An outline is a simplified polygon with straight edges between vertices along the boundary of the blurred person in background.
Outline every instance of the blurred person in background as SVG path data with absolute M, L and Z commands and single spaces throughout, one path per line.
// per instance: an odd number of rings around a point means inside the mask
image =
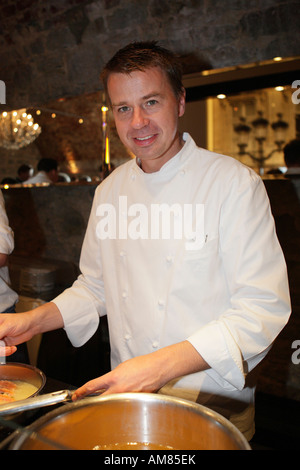
M 37 174 L 31 178 L 23 182 L 26 184 L 50 183 L 56 183 L 58 180 L 58 164 L 56 160 L 51 158 L 42 158 L 38 163 L 37 170 Z
M 300 139 L 295 139 L 288 142 L 284 148 L 284 157 L 287 168 L 287 170 L 284 176 L 290 179 L 297 194 L 298 198 L 300 202 Z
M 32 166 L 27 164 L 23 164 L 18 168 L 17 175 L 18 175 L 16 180 L 18 183 L 22 183 L 26 181 L 34 175 L 34 170 Z

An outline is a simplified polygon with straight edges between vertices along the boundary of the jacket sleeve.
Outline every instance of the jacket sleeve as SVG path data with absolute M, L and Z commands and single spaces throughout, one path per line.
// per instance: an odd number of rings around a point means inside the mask
M 196 349 L 211 367 L 207 372 L 219 385 L 228 390 L 241 390 L 245 384 L 245 377 L 261 360 L 266 354 L 277 336 L 288 321 L 291 310 L 286 266 L 283 254 L 276 235 L 274 222 L 264 184 L 259 177 L 252 175 L 249 182 L 233 187 L 221 210 L 220 225 L 220 254 L 230 296 L 230 307 L 221 313 L 217 320 L 207 324 L 188 338 Z
M 10 255 L 14 248 L 14 234 L 11 228 L 10 228 L 8 219 L 5 208 L 5 203 L 3 195 L 0 190 L 0 253 Z

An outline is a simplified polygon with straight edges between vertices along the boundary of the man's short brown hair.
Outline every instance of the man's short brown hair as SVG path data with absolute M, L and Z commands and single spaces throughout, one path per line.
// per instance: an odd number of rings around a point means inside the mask
M 110 73 L 118 73 L 129 74 L 135 71 L 144 71 L 149 68 L 155 67 L 159 67 L 166 73 L 175 96 L 179 99 L 183 92 L 182 77 L 182 71 L 179 57 L 172 52 L 160 46 L 154 41 L 147 42 L 137 42 L 131 43 L 121 49 L 111 58 L 102 71 L 101 76 L 108 99 L 109 97 L 107 87 L 107 83 Z

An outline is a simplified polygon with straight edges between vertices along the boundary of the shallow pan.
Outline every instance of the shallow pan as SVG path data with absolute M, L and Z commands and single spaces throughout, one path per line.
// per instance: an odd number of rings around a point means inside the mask
M 19 381 L 27 382 L 35 387 L 35 392 L 28 396 L 27 398 L 33 397 L 37 395 L 41 392 L 45 385 L 46 381 L 46 377 L 44 373 L 39 369 L 33 366 L 25 364 L 12 362 L 10 363 L 0 364 L 0 380 Z M 5 418 L 12 419 L 12 415 L 5 415 Z M 16 401 L 11 403 L 14 405 L 19 402 Z

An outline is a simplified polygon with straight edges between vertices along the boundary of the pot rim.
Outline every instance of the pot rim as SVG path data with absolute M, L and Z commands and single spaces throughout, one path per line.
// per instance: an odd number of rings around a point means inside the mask
M 166 395 L 162 394 L 141 392 L 131 392 L 129 393 L 120 393 L 105 395 L 106 396 L 99 395 L 86 397 L 71 403 L 63 403 L 57 408 L 48 412 L 26 427 L 26 433 L 22 433 L 22 430 L 14 433 L 15 435 L 10 446 L 10 450 L 19 450 L 26 439 L 33 433 L 38 434 L 39 430 L 43 425 L 52 420 L 61 418 L 66 413 L 74 411 L 79 408 L 91 406 L 105 402 L 140 401 L 156 402 L 158 401 L 178 406 L 182 406 L 188 410 L 193 411 L 205 417 L 210 421 L 222 427 L 227 434 L 231 434 L 239 447 L 245 450 L 252 450 L 245 436 L 228 420 L 223 416 L 216 412 L 200 404 L 179 397 Z

